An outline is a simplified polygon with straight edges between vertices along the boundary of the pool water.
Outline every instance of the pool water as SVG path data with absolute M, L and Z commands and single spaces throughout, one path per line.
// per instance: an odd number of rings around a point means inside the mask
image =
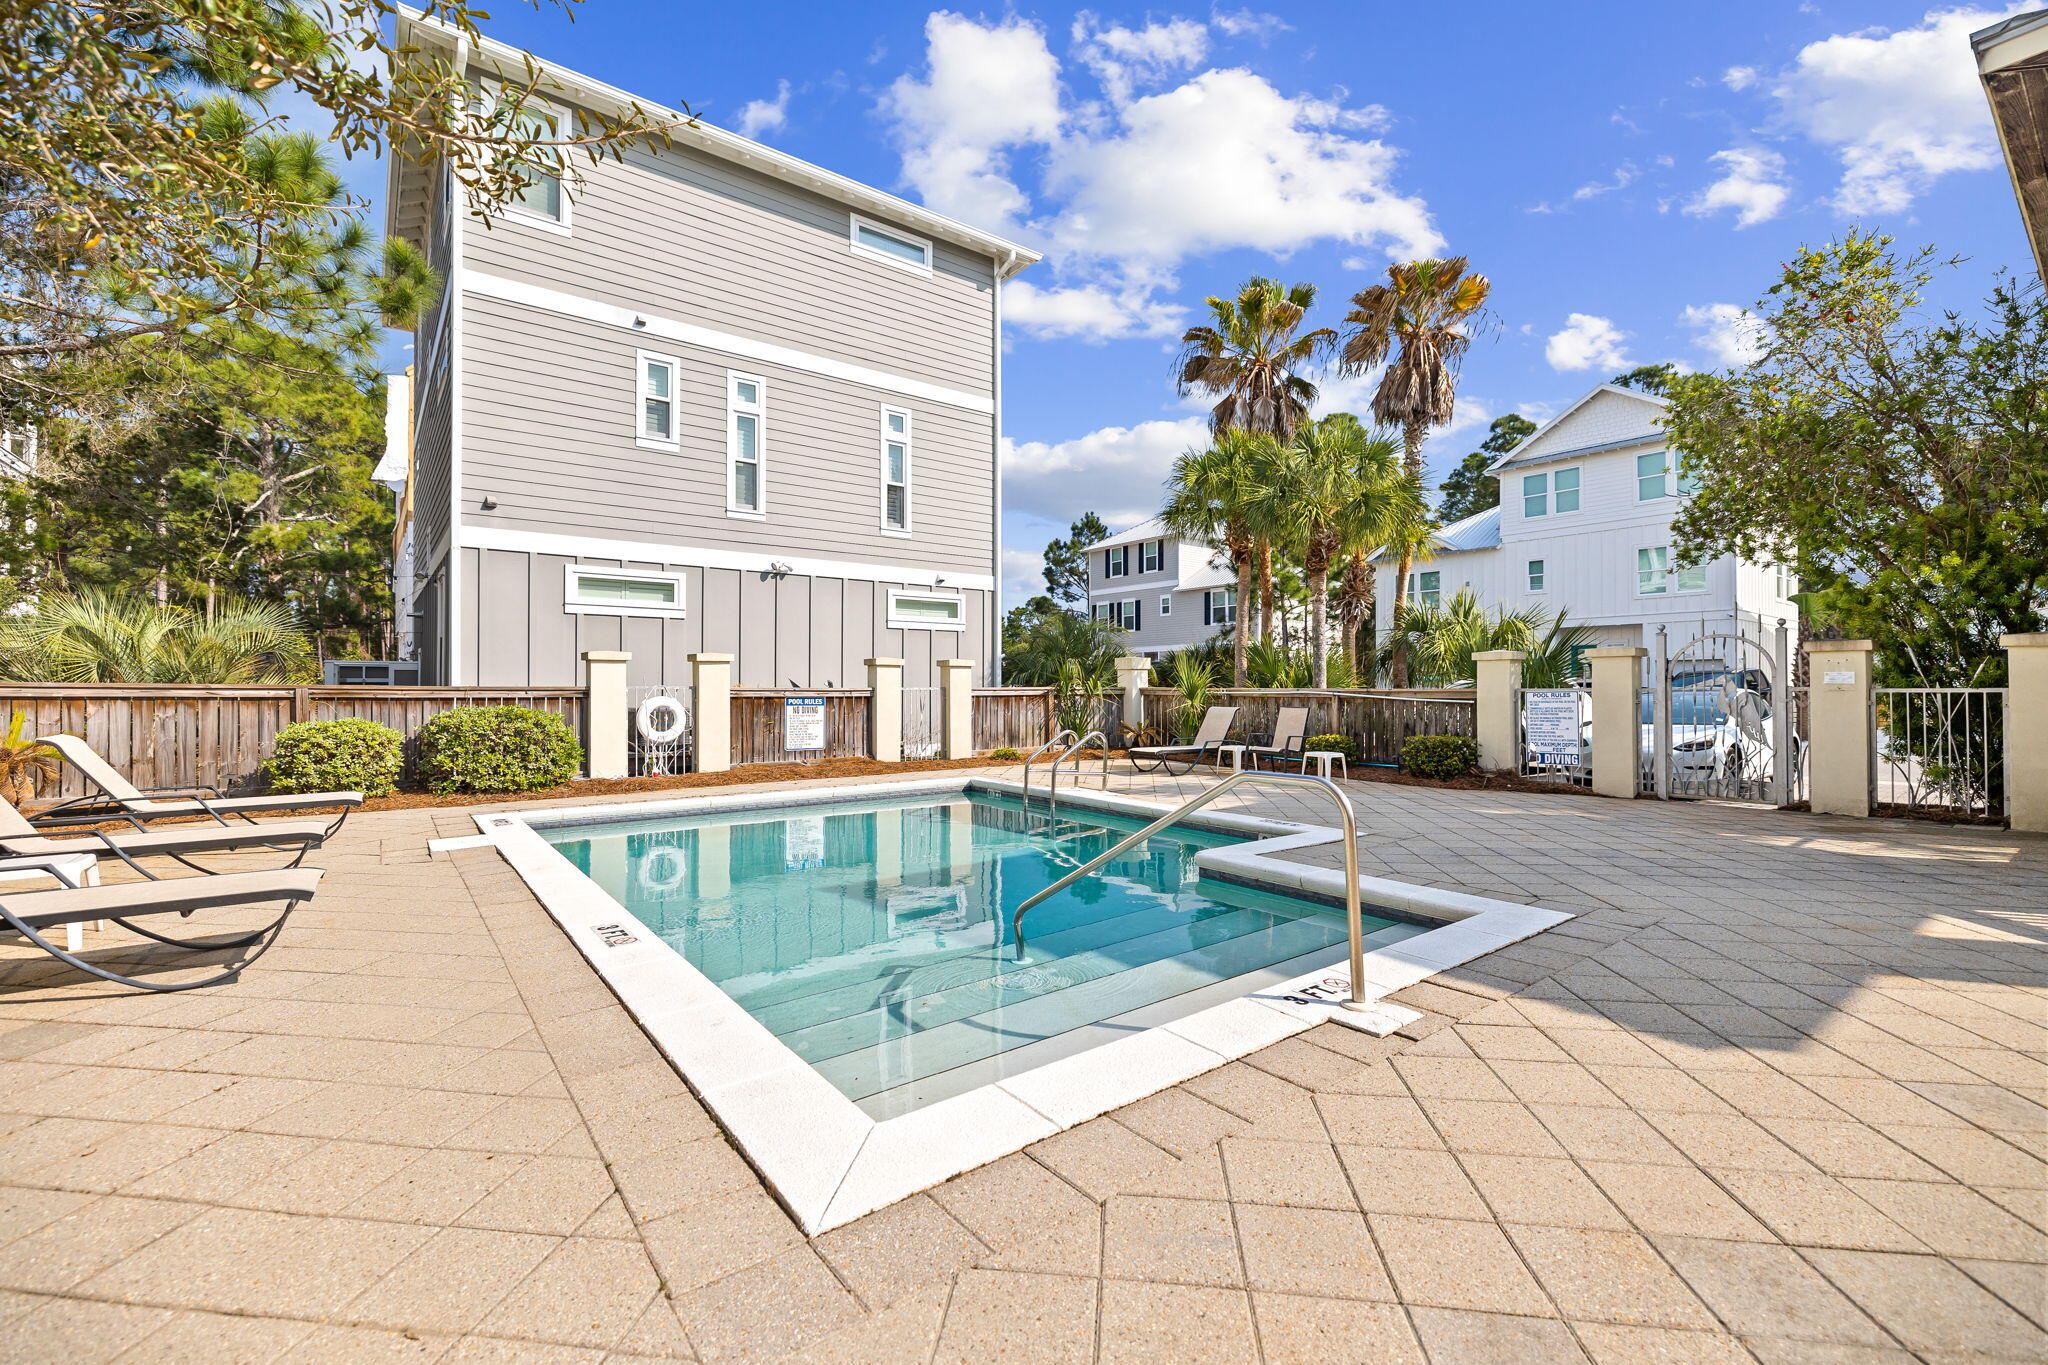
M 1054 813 L 1000 794 L 971 792 L 541 829 L 548 841 L 845 1094 L 880 1119 L 1173 1016 L 1171 1002 L 1186 1001 L 1189 1012 L 1217 1001 L 1203 988 L 1262 972 L 1272 981 L 1326 964 L 1340 950 L 1347 933 L 1341 908 L 1209 878 L 1199 879 L 1193 856 L 1241 837 L 1179 826 L 1153 837 L 1028 912 L 1021 953 L 1009 926 L 1015 906 L 1141 826 L 1138 822 L 1066 805 Z M 1423 930 L 1368 915 L 1364 928 L 1376 946 Z

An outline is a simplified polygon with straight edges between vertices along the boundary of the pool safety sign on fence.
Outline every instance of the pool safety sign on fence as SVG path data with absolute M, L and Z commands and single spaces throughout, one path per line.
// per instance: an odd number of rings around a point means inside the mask
M 783 730 L 783 747 L 792 752 L 821 751 L 825 748 L 825 714 L 826 700 L 822 697 L 788 697 L 784 703 Z
M 1524 738 L 1529 762 L 1536 765 L 1576 766 L 1582 759 L 1581 693 L 1576 689 L 1528 689 L 1522 693 Z

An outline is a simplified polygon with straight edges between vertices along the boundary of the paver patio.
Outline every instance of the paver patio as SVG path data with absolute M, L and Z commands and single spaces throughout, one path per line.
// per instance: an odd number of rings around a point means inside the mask
M 460 810 L 363 814 L 320 856 L 329 880 L 272 954 L 228 988 L 139 997 L 79 979 L 11 946 L 0 956 L 0 1359 L 46 1361 L 807 1359 L 825 1361 L 1836 1361 L 2044 1359 L 2048 1340 L 2048 840 L 1991 830 L 1559 796 L 1470 793 L 1357 783 L 1366 872 L 1578 912 L 1560 928 L 1396 995 L 1425 1018 L 1385 1041 L 1327 1025 L 1084 1125 L 812 1241 L 800 1235 L 678 1078 L 492 850 L 428 860 L 426 838 L 475 830 Z M 1315 808 L 1249 792 L 1232 806 L 1319 821 Z M 1117 777 L 1116 789 L 1169 795 L 1198 781 Z

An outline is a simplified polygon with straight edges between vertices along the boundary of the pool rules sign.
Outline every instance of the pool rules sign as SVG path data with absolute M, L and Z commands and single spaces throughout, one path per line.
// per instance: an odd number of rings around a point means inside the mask
M 785 699 L 783 710 L 783 747 L 789 752 L 822 751 L 825 747 L 825 697 L 790 697 Z

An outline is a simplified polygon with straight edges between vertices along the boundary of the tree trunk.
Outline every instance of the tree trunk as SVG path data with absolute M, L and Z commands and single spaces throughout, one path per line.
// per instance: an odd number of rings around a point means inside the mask
M 1313 659 L 1312 686 L 1319 689 L 1328 687 L 1328 639 L 1327 635 L 1328 577 L 1327 564 L 1312 559 L 1306 568 L 1310 598 L 1310 645 Z
M 1258 547 L 1259 596 L 1260 600 L 1259 623 L 1261 641 L 1271 644 L 1273 640 L 1275 608 L 1275 590 L 1272 561 L 1274 556 L 1270 542 L 1261 542 Z
M 1246 686 L 1249 626 L 1246 608 L 1252 601 L 1253 558 L 1248 552 L 1237 559 L 1236 597 L 1233 613 L 1233 686 L 1239 688 Z
M 1409 675 L 1406 645 L 1400 633 L 1406 611 L 1414 553 L 1410 545 L 1404 544 L 1400 551 L 1392 612 L 1393 648 L 1390 670 L 1390 685 L 1397 689 L 1407 687 Z M 1404 429 L 1404 462 L 1410 477 L 1420 482 L 1423 468 L 1422 455 L 1425 427 L 1420 422 L 1409 422 Z

